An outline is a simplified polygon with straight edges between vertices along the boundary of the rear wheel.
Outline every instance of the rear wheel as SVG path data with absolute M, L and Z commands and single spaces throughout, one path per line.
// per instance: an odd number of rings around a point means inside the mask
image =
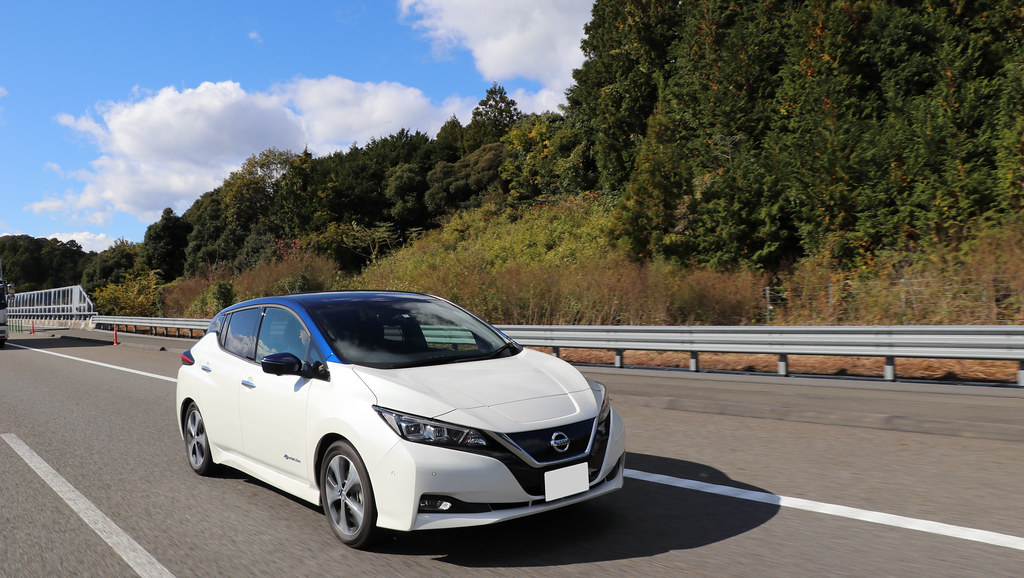
M 207 475 L 211 473 L 214 466 L 210 453 L 210 448 L 204 420 L 198 408 L 195 403 L 191 403 L 188 408 L 183 429 L 188 460 L 191 467 L 199 475 Z
M 338 441 L 331 445 L 322 462 L 319 479 L 320 483 L 321 499 L 330 528 L 343 543 L 354 548 L 366 548 L 378 532 L 376 525 L 376 511 L 374 498 L 368 474 L 358 452 L 346 441 Z

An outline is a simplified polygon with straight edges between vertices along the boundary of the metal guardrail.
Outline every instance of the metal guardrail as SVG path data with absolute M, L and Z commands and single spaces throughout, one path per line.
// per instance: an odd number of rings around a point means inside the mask
M 690 370 L 699 371 L 699 353 L 775 354 L 779 356 L 778 375 L 788 375 L 788 355 L 864 356 L 885 358 L 884 380 L 895 380 L 895 358 L 912 358 L 1005 360 L 1018 361 L 1017 385 L 1024 386 L 1024 326 L 1001 326 L 751 326 L 731 327 L 709 326 L 677 327 L 601 326 L 502 326 L 498 328 L 521 344 L 555 348 L 575 348 L 608 349 L 616 351 L 616 366 L 622 367 L 622 353 L 627 350 L 675 351 L 690 353 Z
M 95 315 L 90 320 L 89 325 L 91 329 L 119 330 L 137 332 L 143 329 L 154 335 L 159 335 L 162 328 L 164 336 L 171 336 L 170 331 L 174 331 L 176 337 L 181 337 L 182 331 L 187 331 L 187 337 L 194 337 L 195 332 L 204 334 L 212 320 L 206 319 L 130 317 L 112 316 L 103 316 Z
M 1018 361 L 1017 386 L 1024 386 L 1024 326 L 1015 325 L 979 326 L 712 326 L 675 327 L 639 326 L 543 326 L 499 325 L 498 329 L 522 345 L 537 347 L 551 347 L 557 356 L 561 348 L 603 349 L 616 351 L 615 366 L 623 367 L 623 353 L 628 350 L 671 351 L 690 353 L 690 370 L 699 371 L 699 353 L 778 354 L 778 375 L 788 375 L 788 355 L 861 356 L 885 358 L 884 380 L 895 380 L 895 358 L 1005 360 Z M 205 331 L 211 320 L 140 318 L 95 316 L 91 322 L 94 327 L 146 328 L 156 335 L 161 328 L 166 336 L 169 330 Z

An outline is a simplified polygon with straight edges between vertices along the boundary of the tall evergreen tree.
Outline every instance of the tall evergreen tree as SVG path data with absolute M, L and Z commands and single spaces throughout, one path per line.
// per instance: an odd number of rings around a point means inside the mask
M 585 28 L 585 36 L 581 44 L 585 59 L 583 65 L 572 74 L 576 84 L 567 91 L 569 107 L 578 110 L 585 122 L 585 137 L 592 143 L 601 186 L 606 193 L 620 194 L 633 169 L 634 160 L 647 130 L 648 119 L 654 110 L 660 88 L 666 80 L 665 68 L 669 61 L 668 53 L 679 32 L 681 9 L 690 3 L 665 0 L 597 0 L 592 10 L 592 18 Z
M 470 154 L 482 146 L 498 142 L 522 116 L 516 101 L 510 98 L 503 87 L 495 82 L 487 91 L 485 96 L 473 110 L 472 119 L 464 131 L 463 150 L 463 156 Z
M 192 230 L 192 226 L 181 217 L 177 216 L 171 208 L 165 208 L 162 214 L 161 219 L 147 228 L 142 246 L 142 254 L 146 264 L 150 269 L 158 271 L 160 279 L 165 283 L 169 282 L 183 275 L 185 271 L 186 249 L 188 245 L 188 237 Z

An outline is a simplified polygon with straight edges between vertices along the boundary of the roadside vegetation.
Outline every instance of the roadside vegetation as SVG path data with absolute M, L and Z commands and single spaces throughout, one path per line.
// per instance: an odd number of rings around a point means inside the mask
M 167 208 L 140 244 L 122 241 L 102 253 L 85 253 L 73 242 L 15 237 L 0 238 L 6 272 L 22 291 L 81 283 L 104 313 L 207 317 L 232 302 L 266 294 L 356 288 L 417 290 L 450 298 L 494 322 L 514 324 L 931 324 L 1022 323 L 1024 316 L 1024 12 L 1013 0 L 965 3 L 880 1 L 746 3 L 711 0 L 693 2 L 597 0 L 582 45 L 585 57 L 561 111 L 526 115 L 497 83 L 486 92 L 466 125 L 453 117 L 434 136 L 404 130 L 327 156 L 273 149 L 258 152 L 180 216 Z

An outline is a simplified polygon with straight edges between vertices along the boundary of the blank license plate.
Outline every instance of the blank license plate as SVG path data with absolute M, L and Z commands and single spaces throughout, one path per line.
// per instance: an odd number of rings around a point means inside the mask
M 544 477 L 545 485 L 545 500 L 550 501 L 587 491 L 589 487 L 587 462 L 585 462 L 564 468 L 547 472 Z

